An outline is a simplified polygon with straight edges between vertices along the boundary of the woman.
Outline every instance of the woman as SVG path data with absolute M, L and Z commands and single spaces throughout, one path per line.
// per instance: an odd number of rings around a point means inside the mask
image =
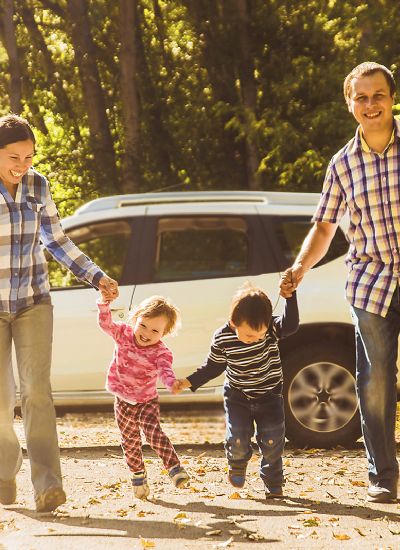
M 67 500 L 62 485 L 59 451 L 56 428 L 56 420 L 50 385 L 50 372 L 53 322 L 47 264 L 39 239 L 56 260 L 68 268 L 74 275 L 100 290 L 105 299 L 112 299 L 118 296 L 118 284 L 82 253 L 63 232 L 56 207 L 52 199 L 46 178 L 31 168 L 36 140 L 27 120 L 12 114 L 0 118 L 0 504 L 7 505 L 16 501 L 16 475 L 22 463 L 22 452 L 13 427 L 15 400 L 15 386 L 11 361 L 11 346 L 14 341 L 20 382 L 22 413 L 37 512 L 52 511 Z

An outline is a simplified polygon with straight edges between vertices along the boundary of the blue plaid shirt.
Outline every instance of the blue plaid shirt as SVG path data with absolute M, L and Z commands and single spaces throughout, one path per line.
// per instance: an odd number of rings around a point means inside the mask
M 0 180 L 0 311 L 14 313 L 37 302 L 49 295 L 50 288 L 48 276 L 47 263 L 41 242 L 56 260 L 67 268 L 78 278 L 87 282 L 97 288 L 99 281 L 104 274 L 102 270 L 81 252 L 64 233 L 55 204 L 52 199 L 46 178 L 31 168 L 18 186 L 15 201 Z
M 400 276 L 400 120 L 394 119 L 394 135 L 382 153 L 376 153 L 369 148 L 363 139 L 359 127 L 354 138 L 332 158 L 328 168 L 319 205 L 313 218 L 313 221 L 337 223 L 347 210 L 350 218 L 348 237 L 350 245 L 346 261 L 349 270 L 346 287 L 346 297 L 353 306 L 385 317 Z

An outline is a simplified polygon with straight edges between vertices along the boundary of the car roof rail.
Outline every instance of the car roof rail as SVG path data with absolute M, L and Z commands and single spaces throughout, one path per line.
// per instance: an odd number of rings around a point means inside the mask
M 137 205 L 144 205 L 174 203 L 205 202 L 243 202 L 294 205 L 305 204 L 315 204 L 318 194 L 314 193 L 302 193 L 263 191 L 189 191 L 187 192 L 173 192 L 147 193 L 116 195 L 95 199 L 78 208 L 74 213 L 78 215 L 85 214 L 90 212 L 120 208 Z

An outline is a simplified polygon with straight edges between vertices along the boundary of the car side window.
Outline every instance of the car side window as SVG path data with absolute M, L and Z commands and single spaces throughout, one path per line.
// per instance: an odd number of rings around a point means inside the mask
M 313 225 L 308 219 L 274 218 L 274 225 L 276 233 L 282 253 L 282 264 L 281 269 L 285 269 L 292 265 L 300 250 L 302 243 Z M 347 253 L 349 245 L 342 230 L 339 226 L 326 255 L 315 267 L 325 264 Z
M 196 217 L 163 218 L 158 221 L 157 232 L 156 255 L 154 270 L 154 280 L 158 282 L 169 281 L 237 276 L 248 273 L 249 244 L 247 224 L 246 220 L 237 216 L 227 217 L 200 216 Z
M 79 249 L 111 277 L 120 282 L 123 271 L 128 251 L 131 241 L 131 237 L 132 231 L 131 226 L 126 220 L 120 220 L 91 224 L 78 227 L 66 232 L 68 236 L 79 248 Z M 67 269 L 56 261 L 47 253 L 50 284 L 52 289 L 68 288 L 80 286 L 86 283 L 79 280 Z

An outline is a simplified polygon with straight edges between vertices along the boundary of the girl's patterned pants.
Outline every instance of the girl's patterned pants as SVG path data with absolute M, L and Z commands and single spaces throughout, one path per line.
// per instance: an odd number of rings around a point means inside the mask
M 130 404 L 117 397 L 116 398 L 114 407 L 116 420 L 121 434 L 121 444 L 127 464 L 131 472 L 136 473 L 145 470 L 143 459 L 142 447 L 141 430 L 142 430 L 148 443 L 161 459 L 165 467 L 168 471 L 172 468 L 181 464 L 172 444 L 167 436 L 162 430 L 160 424 L 160 410 L 159 403 L 157 398 L 145 403 Z

